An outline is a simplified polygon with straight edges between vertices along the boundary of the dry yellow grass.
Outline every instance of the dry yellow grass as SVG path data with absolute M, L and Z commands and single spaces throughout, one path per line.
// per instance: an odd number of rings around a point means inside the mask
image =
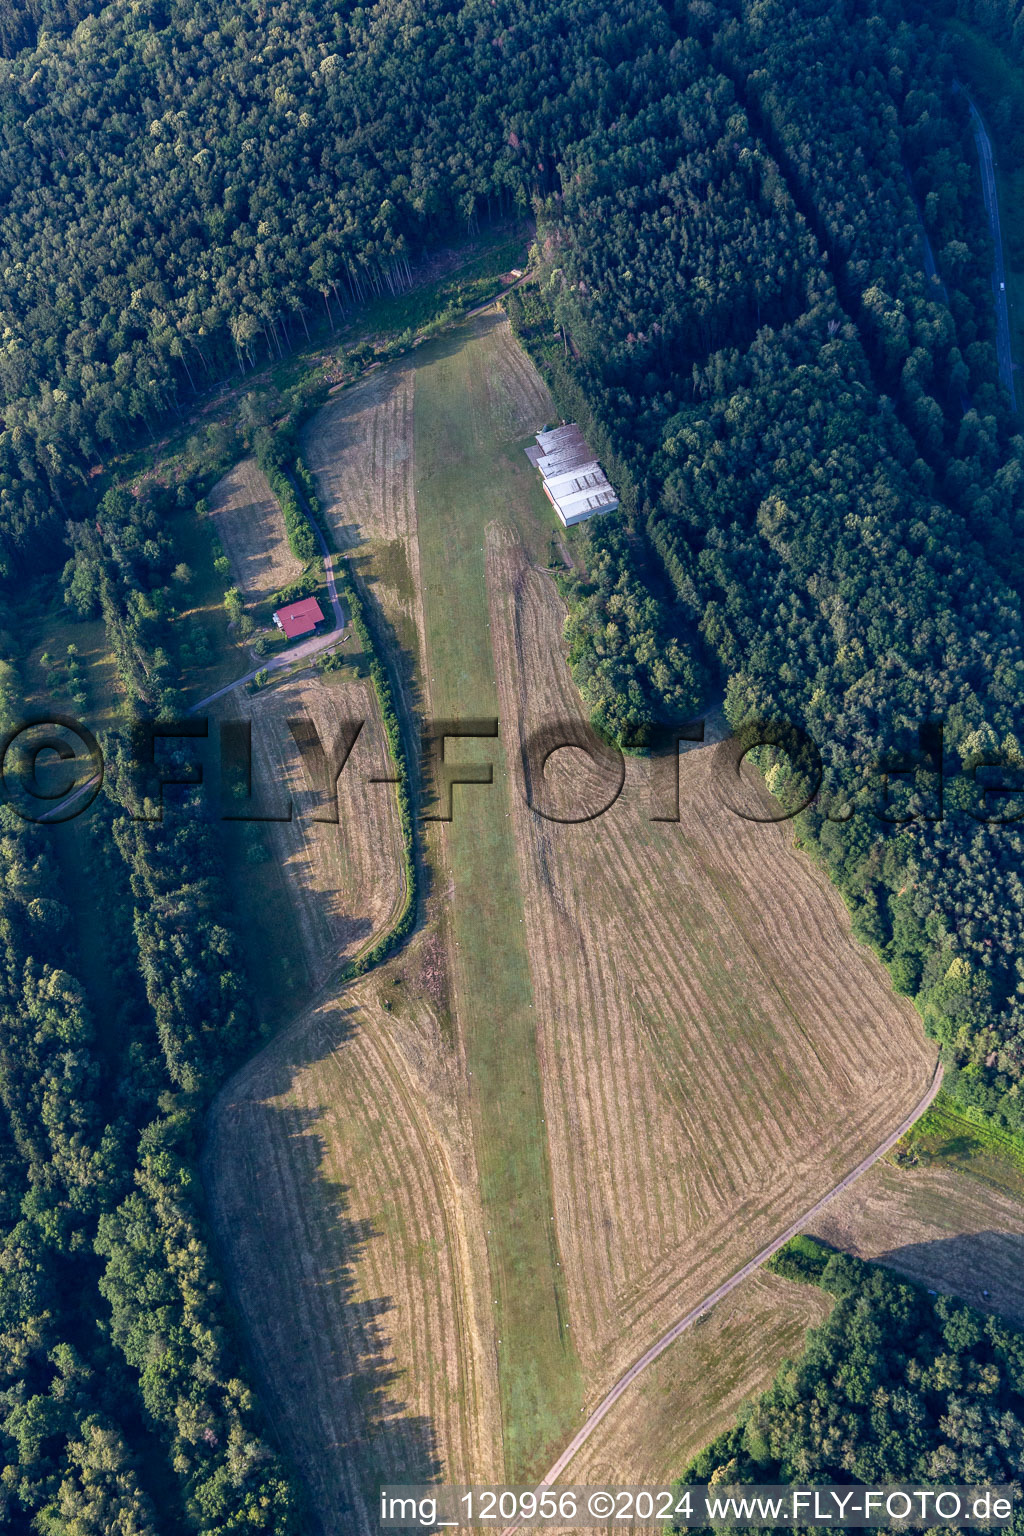
M 579 1484 L 665 1486 L 679 1477 L 695 1455 L 719 1434 L 732 1427 L 741 1405 L 766 1390 L 784 1361 L 800 1354 L 807 1329 L 824 1321 L 831 1307 L 831 1298 L 818 1289 L 761 1272 L 751 1277 L 710 1312 L 706 1321 L 689 1330 L 623 1395 L 567 1470 L 564 1480 Z M 633 1536 L 660 1536 L 664 1525 L 638 1522 L 630 1528 Z M 569 1529 L 554 1536 L 574 1536 Z
M 231 566 L 232 579 L 248 605 L 255 607 L 268 602 L 274 594 L 301 574 L 302 565 L 289 550 L 282 512 L 266 479 L 253 460 L 247 459 L 235 465 L 214 488 L 210 496 L 210 519 Z
M 621 1398 L 570 1467 L 573 1482 L 598 1483 L 606 1479 L 627 1483 L 656 1484 L 678 1477 L 693 1457 L 719 1434 L 731 1427 L 742 1404 L 767 1388 L 784 1360 L 800 1353 L 807 1328 L 823 1322 L 831 1307 L 831 1298 L 818 1289 L 761 1272 L 746 1281 L 710 1312 L 706 1321 L 690 1329 Z
M 236 692 L 215 705 L 219 716 L 251 720 L 253 788 L 263 797 L 267 814 L 280 815 L 292 804 L 292 818 L 262 823 L 269 863 L 286 885 L 302 948 L 301 962 L 311 991 L 387 929 L 404 894 L 401 831 L 393 786 L 366 781 L 392 774 L 375 693 L 370 683 L 359 679 L 322 681 L 308 675 L 290 679 L 252 697 Z M 316 819 L 333 813 L 333 807 L 312 779 L 287 724 L 289 719 L 312 720 L 326 749 L 335 752 L 343 720 L 366 720 L 337 784 L 337 824 Z M 279 936 L 268 932 L 264 941 L 273 947 Z
M 879 1261 L 931 1289 L 956 1294 L 973 1305 L 1020 1320 L 1024 1319 L 1024 1204 L 1018 1196 L 956 1170 L 939 1166 L 899 1167 L 884 1159 L 834 1202 L 810 1230 L 828 1242 L 865 1259 Z
M 408 967 L 399 990 L 381 972 L 347 991 L 343 1000 L 320 1003 L 236 1077 L 215 1106 L 205 1161 L 213 1220 L 222 1240 L 231 1289 L 244 1318 L 264 1399 L 289 1453 L 303 1475 L 326 1536 L 369 1536 L 378 1529 L 375 1508 L 378 1483 L 500 1476 L 500 1460 L 495 1460 L 494 1343 L 483 1277 L 481 1220 L 469 1148 L 458 1117 L 436 1017 Z M 381 1004 L 404 991 L 399 1018 Z
M 416 528 L 413 366 L 400 365 L 335 398 L 307 429 L 304 450 L 338 543 L 352 552 L 405 657 L 406 698 L 427 712 L 465 704 L 465 688 L 498 690 L 508 791 L 497 780 L 491 803 L 506 833 L 481 825 L 481 845 L 509 848 L 501 890 L 522 889 L 522 918 L 494 936 L 492 976 L 510 932 L 526 934 L 525 996 L 532 1000 L 551 1175 L 554 1247 L 567 1289 L 571 1330 L 591 1406 L 650 1342 L 849 1170 L 919 1099 L 934 1060 L 911 1007 L 893 995 L 879 966 L 852 941 L 843 904 L 780 827 L 751 826 L 723 810 L 709 786 L 709 750 L 683 759 L 680 824 L 649 822 L 645 764 L 631 760 L 621 802 L 599 821 L 575 828 L 542 821 L 521 801 L 520 740 L 545 718 L 583 720 L 560 640 L 564 611 L 551 580 L 531 566 L 551 534 L 521 498 L 485 531 L 486 507 L 468 497 L 453 511 L 466 552 L 460 555 L 436 506 L 430 532 Z M 434 893 L 419 946 L 435 956 L 429 965 L 404 954 L 393 966 L 454 978 L 453 1028 L 432 984 L 413 989 L 402 1011 L 382 1012 L 388 971 L 334 1004 L 317 1011 L 229 1089 L 216 1116 L 211 1168 L 240 1165 L 214 1210 L 265 1384 L 284 1436 L 312 1481 L 317 1512 L 329 1530 L 361 1529 L 357 1487 L 437 1458 L 448 1481 L 500 1473 L 503 1453 L 490 1290 L 504 1295 L 497 1246 L 488 1251 L 475 1170 L 488 1127 L 467 1041 L 487 1028 L 495 997 L 468 987 L 471 892 L 450 889 L 458 846 L 444 827 L 430 836 Z M 735 1401 L 763 1385 L 821 1301 L 815 1292 L 758 1279 L 655 1367 L 650 1383 L 673 1381 L 673 1363 L 693 1349 L 725 1416 L 682 1414 L 692 1379 L 666 1394 L 637 1385 L 575 1467 L 640 1468 L 645 1441 L 665 1477 L 730 1417 Z M 474 453 L 483 453 L 488 430 L 503 444 L 547 416 L 543 386 L 502 325 L 473 335 L 464 371 L 454 355 L 433 363 L 430 446 L 431 465 L 459 461 L 459 423 L 445 415 L 468 377 Z M 552 771 L 563 792 L 587 793 L 586 777 L 561 754 Z M 378 1392 L 358 1362 L 406 1373 Z M 754 1369 L 737 1375 L 731 1352 L 747 1349 Z M 377 1235 L 361 1243 L 352 1221 L 370 1221 Z M 367 1424 L 376 1423 L 379 1448 L 366 1450 Z
M 601 819 L 574 826 L 541 820 L 517 797 L 514 814 L 538 1021 L 559 1236 L 570 1292 L 574 1335 L 593 1401 L 672 1320 L 691 1307 L 825 1192 L 909 1111 L 927 1087 L 935 1058 L 911 1006 L 893 995 L 882 968 L 853 941 L 841 899 L 794 847 L 788 826 L 746 823 L 723 806 L 711 777 L 713 747 L 680 758 L 680 823 L 650 822 L 646 764 L 629 759 L 623 795 Z M 546 721 L 583 723 L 581 705 L 564 663 L 561 633 L 564 611 L 550 578 L 531 567 L 514 538 L 492 526 L 488 569 L 505 739 L 519 743 Z M 600 805 L 605 789 L 565 751 L 552 764 L 581 807 Z
M 392 627 L 403 661 L 403 684 L 409 685 L 413 657 L 423 653 L 422 585 L 415 532 L 413 407 L 415 368 L 405 363 L 381 370 L 330 400 L 308 425 L 303 436 L 303 455 L 316 478 L 318 499 L 338 547 L 346 552 Z
M 327 402 L 305 430 L 303 448 L 307 464 L 316 477 L 319 500 L 340 546 L 349 549 L 356 548 L 366 540 L 409 540 L 415 529 L 412 501 L 412 407 L 415 369 L 410 365 L 400 364 L 376 373 Z

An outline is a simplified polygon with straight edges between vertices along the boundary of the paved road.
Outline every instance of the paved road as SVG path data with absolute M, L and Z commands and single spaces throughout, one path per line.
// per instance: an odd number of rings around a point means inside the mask
M 618 1400 L 644 1370 L 649 1366 L 709 1309 L 726 1296 L 812 1221 L 827 1205 L 889 1151 L 930 1106 L 941 1087 L 944 1069 L 938 1064 L 929 1089 L 912 1111 L 890 1135 L 837 1185 L 736 1273 L 678 1321 L 626 1372 L 601 1401 L 545 1476 L 537 1491 L 556 1483 L 564 1470 Z M 512 1536 L 521 1528 L 517 1523 L 504 1529 L 502 1536 Z
M 1010 396 L 1012 409 L 1016 412 L 1016 403 L 1010 330 L 997 191 L 991 142 L 980 113 L 972 100 L 967 96 L 979 158 L 985 206 L 988 214 L 995 255 L 993 286 L 996 313 L 998 366 L 1000 379 Z

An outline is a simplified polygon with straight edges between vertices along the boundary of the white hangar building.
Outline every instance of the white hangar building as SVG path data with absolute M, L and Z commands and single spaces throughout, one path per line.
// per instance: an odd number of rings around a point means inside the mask
M 615 510 L 619 504 L 618 498 L 577 425 L 569 424 L 536 434 L 536 445 L 526 449 L 527 456 L 541 474 L 545 492 L 566 527 L 598 514 Z

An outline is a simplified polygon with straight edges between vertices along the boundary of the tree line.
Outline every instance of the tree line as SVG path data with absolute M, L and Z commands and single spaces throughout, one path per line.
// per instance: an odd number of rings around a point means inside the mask
M 594 521 L 580 537 L 591 582 L 578 585 L 570 625 L 574 667 L 601 719 L 620 729 L 653 712 L 693 714 L 720 688 L 730 723 L 785 719 L 807 731 L 823 755 L 822 793 L 796 830 L 845 895 L 857 934 L 876 949 L 945 1052 L 950 1092 L 1013 1130 L 1024 1131 L 1021 837 L 1013 794 L 983 798 L 985 776 L 1014 788 L 1024 767 L 1019 706 L 1024 656 L 1020 602 L 1023 446 L 996 381 L 989 259 L 965 106 L 937 34 L 882 0 L 856 16 L 841 6 L 717 6 L 709 1 L 663 17 L 663 50 L 653 30 L 643 103 L 566 154 L 561 192 L 545 199 L 538 231 L 541 289 L 508 297 L 510 318 L 542 364 L 567 415 L 580 415 L 632 487 L 619 518 Z M 639 577 L 633 612 L 650 596 L 662 618 L 656 649 L 672 670 L 654 682 L 643 627 L 621 622 L 616 593 Z M 938 820 L 916 729 L 941 719 L 945 801 Z M 774 789 L 787 781 L 782 760 L 770 765 Z M 680 125 L 678 142 L 649 123 Z M 752 203 L 761 215 L 755 234 L 747 234 Z
M 0 1501 L 5 1529 L 59 1536 L 242 1531 L 291 1532 L 302 1528 L 302 1501 L 268 1434 L 235 1345 L 204 1219 L 197 1167 L 205 1108 L 230 1068 L 260 1042 L 230 912 L 219 830 L 205 815 L 202 802 L 155 820 L 155 785 L 139 777 L 128 721 L 180 715 L 173 618 L 174 553 L 165 522 L 179 495 L 153 483 L 137 495 L 114 489 L 105 494 L 94 523 L 76 525 L 63 583 L 70 608 L 105 621 L 122 688 L 124 723 L 107 736 L 105 792 L 78 829 L 86 876 L 104 907 L 102 966 L 109 972 L 108 1015 L 97 1030 L 92 1000 L 74 974 L 78 940 L 42 832 L 2 807 L 0 934 L 0 1155 L 4 1173 L 0 1223 L 0 1329 L 6 1341 L 0 1384 Z M 16 672 L 3 674 L 12 707 L 16 702 Z
M 682 1474 L 681 1484 L 856 1484 L 877 1488 L 895 1484 L 923 1487 L 1004 1485 L 1018 1480 L 1024 1451 L 1024 1334 L 1003 1319 L 978 1312 L 952 1297 L 930 1293 L 882 1268 L 831 1250 L 813 1239 L 800 1238 L 774 1262 L 782 1272 L 819 1286 L 835 1299 L 827 1322 L 808 1331 L 805 1350 L 798 1360 L 784 1362 L 771 1387 L 743 1409 L 736 1424 L 700 1453 Z M 1010 1529 L 1020 1531 L 1022 1518 L 1017 1511 Z

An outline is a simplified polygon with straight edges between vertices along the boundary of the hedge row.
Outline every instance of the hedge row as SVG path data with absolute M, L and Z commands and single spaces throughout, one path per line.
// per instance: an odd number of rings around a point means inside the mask
M 368 623 L 363 602 L 346 566 L 334 570 L 340 595 L 347 606 L 353 628 L 369 660 L 369 674 L 375 689 L 390 751 L 398 778 L 396 787 L 402 832 L 405 887 L 403 906 L 393 926 L 363 954 L 349 963 L 342 973 L 342 980 L 351 979 L 375 967 L 401 946 L 415 924 L 418 902 L 418 881 L 415 845 L 415 826 L 410 789 L 409 766 L 388 669 Z M 306 538 L 314 546 L 313 553 L 320 553 L 315 536 L 284 465 L 290 464 L 313 518 L 320 519 L 320 508 L 312 475 L 297 451 L 296 435 L 302 412 L 276 433 L 263 435 L 256 448 L 257 459 L 282 507 L 291 548 L 298 558 L 307 559 L 293 541 L 293 517 L 299 519 Z M 330 532 L 324 533 L 331 548 Z
M 405 881 L 405 895 L 401 911 L 392 927 L 366 951 L 344 969 L 343 978 L 347 980 L 362 974 L 381 963 L 399 948 L 415 924 L 418 902 L 418 877 L 415 844 L 415 825 L 411 798 L 409 766 L 389 673 L 366 618 L 362 599 L 347 571 L 335 569 L 336 583 L 350 613 L 352 626 L 369 659 L 369 671 L 376 692 L 388 744 L 398 777 L 396 788 L 401 822 Z
M 276 592 L 271 599 L 272 608 L 276 609 L 315 594 L 321 586 L 323 579 L 320 568 L 314 567 L 304 571 L 299 577 Z
M 282 510 L 289 546 L 293 555 L 305 565 L 310 563 L 320 555 L 320 549 L 314 532 L 301 506 L 295 490 L 285 471 L 276 464 L 268 462 L 260 465 Z

